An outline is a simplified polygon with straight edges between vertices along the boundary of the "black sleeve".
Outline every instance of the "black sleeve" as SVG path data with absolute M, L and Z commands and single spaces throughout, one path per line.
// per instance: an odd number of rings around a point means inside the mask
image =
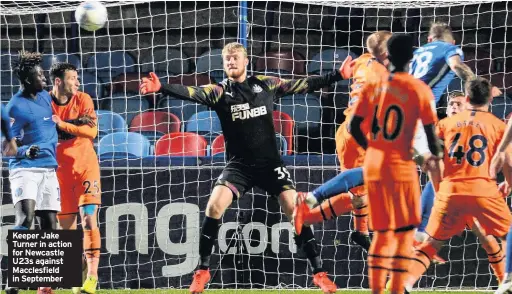
M 179 99 L 183 100 L 187 100 L 201 104 L 209 106 L 214 106 L 218 102 L 221 97 L 223 93 L 223 88 L 217 85 L 210 84 L 205 86 L 197 87 L 190 87 L 177 84 L 166 84 L 162 86 L 160 92 L 165 95 L 167 95 Z
M 255 77 L 267 84 L 268 88 L 275 90 L 277 98 L 281 97 L 294 94 L 303 94 L 319 90 L 336 82 L 342 80 L 341 74 L 337 71 L 320 76 L 316 76 L 300 79 L 295 79 L 291 80 L 281 79 L 277 77 L 261 76 L 257 76 Z

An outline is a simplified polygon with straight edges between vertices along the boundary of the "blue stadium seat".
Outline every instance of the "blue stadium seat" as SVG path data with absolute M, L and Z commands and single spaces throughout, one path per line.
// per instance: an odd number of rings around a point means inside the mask
M 512 112 L 512 100 L 510 99 L 505 95 L 497 97 L 494 97 L 491 103 L 490 111 L 497 117 L 501 119 L 505 119 L 508 114 Z
M 190 58 L 182 51 L 171 48 L 163 48 L 155 48 L 151 51 L 147 52 L 141 52 L 140 59 L 141 68 L 141 72 L 162 72 L 166 75 L 181 75 L 179 74 L 189 73 L 191 68 L 190 63 Z
M 100 106 L 100 109 L 112 111 L 121 115 L 124 119 L 128 125 L 135 116 L 149 109 L 149 104 L 148 100 L 136 93 L 127 93 L 128 96 L 122 93 L 117 93 L 113 95 L 111 99 L 103 99 L 103 100 Z
M 75 54 L 70 54 L 63 52 L 55 52 L 54 54 L 48 53 L 50 54 L 43 54 L 42 67 L 44 71 L 49 71 L 51 67 L 54 63 L 61 62 L 65 62 L 73 64 L 78 69 L 82 68 L 81 67 L 81 62 L 78 56 L 74 55 Z
M 294 94 L 296 95 L 283 97 L 276 103 L 276 110 L 289 114 L 295 122 L 296 132 L 294 134 L 306 136 L 311 135 L 320 131 L 322 110 L 319 98 L 313 94 Z
M 196 63 L 196 72 L 208 74 L 215 82 L 219 82 L 226 78 L 224 71 L 223 65 L 222 54 L 222 49 L 214 49 L 202 54 L 202 55 L 197 58 Z
M 211 133 L 217 135 L 223 132 L 222 131 L 220 120 L 217 115 L 215 111 L 201 111 L 194 114 L 186 121 L 185 128 L 185 132 L 194 132 L 202 135 Z
M 105 110 L 97 110 L 96 112 L 98 119 L 98 136 L 101 137 L 111 133 L 120 132 L 128 132 L 128 127 L 125 121 L 122 116 L 118 114 L 111 111 Z
M 79 78 L 81 82 L 81 86 L 82 90 L 88 94 L 93 98 L 99 98 L 103 97 L 103 90 L 104 88 L 103 81 L 98 77 L 94 74 L 84 71 L 82 73 L 78 73 L 80 74 Z
M 140 134 L 136 133 L 122 132 L 124 133 L 115 133 L 109 134 L 102 138 L 99 143 L 98 150 L 98 154 L 100 157 L 117 156 L 142 157 L 149 156 L 150 147 L 150 143 L 147 138 Z
M 308 74 L 322 74 L 338 70 L 341 65 L 347 56 L 350 55 L 355 60 L 358 56 L 354 53 L 353 53 L 341 48 L 337 48 L 331 49 L 324 50 L 317 54 L 313 56 L 310 62 L 306 65 Z
M 185 123 L 192 115 L 198 112 L 208 110 L 207 106 L 188 101 L 176 99 L 171 97 L 165 97 L 158 101 L 157 110 L 169 112 L 176 115 L 181 121 Z
M 11 97 L 19 91 L 20 85 L 18 78 L 11 72 L 9 72 L 3 71 L 0 83 L 0 92 L 1 100 L 2 102 L 9 101 Z
M 98 52 L 89 57 L 86 68 L 89 73 L 95 74 L 105 82 L 112 81 L 113 78 L 123 73 L 131 72 L 135 72 L 135 64 L 134 60 L 132 56 L 126 52 L 120 51 L 110 51 L 108 52 Z

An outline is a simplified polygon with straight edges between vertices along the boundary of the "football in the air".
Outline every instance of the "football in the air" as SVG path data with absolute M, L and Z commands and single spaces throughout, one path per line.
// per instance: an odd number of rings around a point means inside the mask
M 80 4 L 75 11 L 75 18 L 80 27 L 88 31 L 95 31 L 102 28 L 105 24 L 107 20 L 107 10 L 105 6 L 101 2 L 97 1 L 87 1 Z

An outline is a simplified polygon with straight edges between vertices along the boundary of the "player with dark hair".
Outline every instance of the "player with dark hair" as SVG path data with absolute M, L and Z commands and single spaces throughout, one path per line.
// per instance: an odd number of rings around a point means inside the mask
M 408 270 L 411 260 L 414 229 L 420 222 L 420 207 L 419 203 L 420 188 L 416 165 L 412 158 L 412 143 L 416 130 L 416 121 L 421 120 L 427 137 L 429 150 L 436 155 L 426 158 L 424 165 L 435 176 L 439 176 L 438 155 L 441 151 L 435 133 L 435 123 L 437 118 L 431 106 L 432 92 L 425 83 L 416 79 L 406 72 L 413 51 L 412 38 L 408 35 L 393 35 L 388 42 L 389 74 L 378 77 L 367 83 L 361 91 L 361 100 L 358 104 L 350 124 L 350 130 L 356 141 L 366 152 L 363 171 L 368 193 L 368 201 L 370 217 L 370 226 L 374 233 L 373 241 L 368 254 L 369 280 L 372 293 L 379 294 L 384 292 L 387 276 L 390 275 L 392 294 L 404 293 L 404 282 L 408 275 Z M 361 125 L 368 120 L 371 127 L 368 141 Z
M 11 125 L 9 115 L 6 109 L 3 104 L 0 104 L 1 116 L 1 124 L 0 122 L 2 135 L 3 136 L 5 137 L 5 141 L 3 143 L 2 150 L 2 154 L 5 156 L 15 156 L 17 152 L 17 146 L 16 141 L 12 134 Z
M 59 144 L 57 148 L 57 155 L 59 167 L 57 172 L 62 194 L 61 201 L 62 208 L 58 218 L 62 229 L 77 229 L 77 217 L 79 213 L 83 230 L 83 246 L 86 260 L 83 265 L 85 277 L 83 286 L 72 288 L 74 293 L 84 293 L 95 294 L 98 281 L 98 271 L 101 243 L 100 231 L 97 223 L 98 209 L 101 202 L 101 193 L 100 170 L 97 156 L 92 143 L 98 132 L 96 124 L 97 119 L 91 97 L 86 93 L 78 91 L 80 84 L 76 67 L 68 63 L 55 63 L 50 70 L 50 77 L 54 85 L 51 92 L 53 113 L 53 119 L 57 125 L 59 133 Z
M 410 289 L 428 267 L 432 257 L 450 237 L 461 232 L 465 227 L 468 219 L 475 218 L 489 237 L 503 238 L 507 234 L 512 218 L 506 203 L 499 190 L 495 180 L 490 175 L 490 162 L 504 136 L 506 124 L 487 111 L 492 97 L 491 84 L 485 79 L 478 77 L 467 81 L 465 88 L 469 105 L 460 113 L 439 122 L 437 129 L 439 136 L 444 142 L 445 155 L 443 160 L 444 164 L 443 178 L 437 191 L 432 212 L 425 231 L 429 236 L 427 240 L 416 248 L 409 278 L 406 283 L 406 288 Z M 511 164 L 506 164 L 504 173 L 507 183 L 511 183 L 512 175 L 512 168 Z
M 8 115 L 14 120 L 12 127 L 12 133 L 21 146 L 17 149 L 16 157 L 9 162 L 11 193 L 15 210 L 15 230 L 26 230 L 31 228 L 35 216 L 39 217 L 41 230 L 57 229 L 57 214 L 60 210 L 60 204 L 59 185 L 55 170 L 57 166 L 56 155 L 56 148 L 58 137 L 55 124 L 52 119 L 51 97 L 45 89 L 46 82 L 41 65 L 42 57 L 40 53 L 33 53 L 21 51 L 18 59 L 13 64 L 13 70 L 22 85 L 20 91 L 13 96 L 7 106 Z M 51 288 L 39 287 L 38 293 L 52 293 Z M 6 294 L 17 293 L 17 289 L 6 287 Z
M 279 156 L 276 140 L 272 114 L 274 101 L 285 95 L 312 92 L 342 79 L 343 68 L 349 64 L 346 59 L 340 70 L 326 75 L 295 80 L 289 80 L 265 76 L 247 76 L 246 68 L 249 62 L 245 48 L 240 43 L 230 43 L 224 47 L 222 56 L 227 79 L 216 85 L 208 85 L 200 87 L 187 87 L 180 85 L 161 85 L 157 76 L 152 72 L 149 78 L 143 78 L 140 87 L 141 94 L 160 92 L 166 95 L 207 105 L 216 111 L 220 119 L 226 144 L 227 165 L 218 179 L 207 204 L 199 242 L 200 264 L 190 288 L 191 293 L 201 293 L 210 278 L 209 268 L 212 249 L 218 234 L 220 218 L 233 201 L 241 197 L 254 186 L 258 186 L 266 190 L 269 194 L 277 196 L 285 215 L 291 220 L 296 196 L 295 186 L 290 174 Z M 337 287 L 328 277 L 322 265 L 318 246 L 310 227 L 303 227 L 300 235 L 294 236 L 297 246 L 303 249 L 313 269 L 313 282 L 325 292 L 334 293 Z

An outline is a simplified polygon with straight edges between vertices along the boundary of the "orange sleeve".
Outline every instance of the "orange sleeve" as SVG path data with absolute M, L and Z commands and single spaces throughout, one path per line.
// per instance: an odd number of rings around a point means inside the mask
M 356 105 L 354 112 L 354 116 L 357 116 L 365 118 L 369 115 L 368 114 L 370 107 L 370 97 L 372 92 L 373 94 L 373 88 L 371 85 L 367 84 L 362 89 L 360 93 L 360 97 L 358 102 Z
M 79 117 L 80 117 L 86 114 L 94 118 L 96 125 L 93 127 L 86 125 L 77 126 L 73 124 L 62 121 L 57 126 L 62 130 L 70 134 L 78 137 L 82 137 L 90 139 L 94 139 L 97 135 L 98 131 L 97 126 L 97 117 L 94 111 L 94 106 L 91 97 L 85 93 L 81 93 L 81 103 L 79 111 Z
M 419 103 L 420 103 L 419 107 L 420 111 L 419 115 L 423 125 L 427 125 L 436 123 L 437 119 L 437 114 L 433 110 L 433 104 L 435 100 L 434 96 L 431 89 L 427 85 L 422 82 L 417 83 L 422 86 L 416 86 L 416 92 L 419 97 Z

